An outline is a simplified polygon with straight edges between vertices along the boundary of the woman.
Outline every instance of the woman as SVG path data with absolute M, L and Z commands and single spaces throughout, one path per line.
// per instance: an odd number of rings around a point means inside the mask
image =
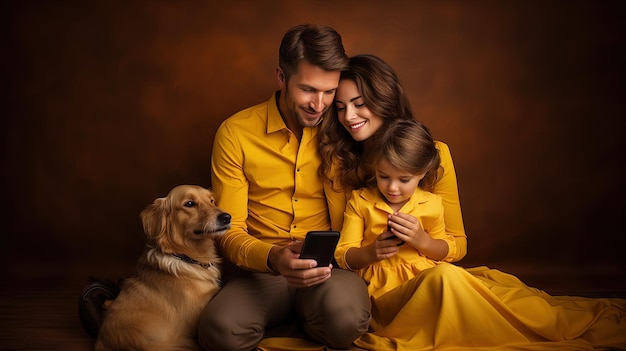
M 378 138 L 389 122 L 398 119 L 414 119 L 408 99 L 393 69 L 381 59 L 373 55 L 366 54 L 354 56 L 350 59 L 349 70 L 342 72 L 338 90 L 335 97 L 334 115 L 324 119 L 318 135 L 319 149 L 322 161 L 319 171 L 324 180 L 331 213 L 343 213 L 343 211 L 333 211 L 332 207 L 345 208 L 347 197 L 351 190 L 364 187 L 368 179 L 373 179 L 373 172 L 367 165 L 371 149 L 376 147 Z M 450 244 L 444 261 L 453 262 L 461 260 L 467 253 L 467 244 L 460 205 L 456 176 L 450 150 L 446 144 L 438 141 L 436 146 L 440 153 L 441 167 L 432 192 L 442 197 L 445 209 L 445 232 L 455 238 Z M 340 231 L 343 221 L 343 217 L 331 219 L 333 228 Z
M 320 173 L 326 181 L 327 192 L 343 193 L 343 204 L 332 195 L 328 200 L 345 207 L 346 196 L 352 194 L 343 219 L 333 219 L 333 228 L 341 223 L 342 235 L 334 258 L 343 269 L 355 269 L 369 284 L 368 288 L 373 304 L 370 331 L 355 341 L 357 346 L 370 350 L 568 350 L 626 349 L 626 299 L 594 299 L 578 297 L 553 297 L 540 290 L 529 287 L 512 275 L 484 267 L 466 269 L 447 263 L 461 259 L 465 254 L 466 245 L 454 171 L 449 149 L 444 143 L 434 142 L 441 162 L 435 177 L 426 177 L 429 190 L 443 200 L 439 210 L 443 218 L 431 225 L 423 216 L 424 212 L 402 213 L 389 206 L 390 215 L 377 213 L 388 208 L 376 201 L 377 196 L 366 197 L 364 188 L 381 171 L 376 161 L 382 148 L 394 138 L 402 138 L 401 133 L 393 128 L 410 129 L 397 119 L 413 119 L 407 99 L 392 69 L 380 59 L 370 55 L 360 55 L 350 59 L 350 70 L 342 74 L 335 100 L 335 115 L 324 120 L 318 137 L 320 154 L 323 161 Z M 431 234 L 435 241 L 447 243 L 448 250 L 427 252 L 413 239 Z M 412 136 L 406 145 L 416 146 Z M 391 164 L 397 169 L 404 169 L 400 164 Z M 410 154 L 404 150 L 400 155 Z

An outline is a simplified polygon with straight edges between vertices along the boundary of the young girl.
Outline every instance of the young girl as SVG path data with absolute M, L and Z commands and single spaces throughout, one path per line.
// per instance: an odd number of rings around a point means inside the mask
M 453 236 L 446 234 L 443 218 L 444 207 L 440 196 L 429 192 L 440 172 L 438 152 L 428 131 L 417 122 L 409 120 L 394 120 L 381 136 L 371 159 L 375 174 L 367 188 L 353 191 L 346 207 L 344 223 L 335 257 L 341 268 L 357 271 L 367 283 L 372 303 L 372 320 L 369 331 L 354 342 L 357 346 L 370 350 L 569 350 L 626 349 L 626 299 L 596 299 L 566 296 L 553 297 L 540 290 L 528 287 L 514 276 L 485 267 L 466 269 L 441 261 Z
M 347 205 L 341 238 L 336 253 L 337 262 L 343 267 L 357 271 L 367 281 L 369 293 L 375 299 L 425 269 L 433 267 L 446 255 L 448 245 L 455 239 L 445 231 L 443 203 L 440 196 L 429 192 L 435 184 L 440 166 L 439 153 L 432 138 L 426 129 L 414 119 L 392 121 L 382 136 L 377 149 L 373 151 L 371 168 L 375 170 L 374 178 L 368 180 L 368 187 L 353 191 Z

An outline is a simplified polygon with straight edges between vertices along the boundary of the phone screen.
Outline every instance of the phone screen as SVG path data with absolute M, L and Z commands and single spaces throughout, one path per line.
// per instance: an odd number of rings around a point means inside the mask
M 318 267 L 327 266 L 331 263 L 333 258 L 335 249 L 339 239 L 339 232 L 335 231 L 312 231 L 307 233 L 299 258 L 304 259 L 314 259 L 318 262 Z

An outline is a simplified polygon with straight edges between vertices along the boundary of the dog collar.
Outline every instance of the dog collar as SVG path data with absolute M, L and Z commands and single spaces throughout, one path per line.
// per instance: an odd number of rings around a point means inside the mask
M 176 258 L 184 262 L 191 264 L 196 264 L 202 267 L 203 268 L 207 269 L 213 266 L 212 262 L 207 263 L 203 263 L 196 260 L 188 256 L 174 253 L 170 253 L 171 256 Z

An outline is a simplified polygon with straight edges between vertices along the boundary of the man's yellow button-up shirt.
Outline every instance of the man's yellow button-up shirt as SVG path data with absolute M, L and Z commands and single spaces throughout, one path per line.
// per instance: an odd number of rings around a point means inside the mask
M 321 180 L 318 174 L 320 159 L 317 149 L 317 128 L 304 128 L 300 142 L 287 127 L 282 119 L 277 106 L 278 91 L 268 101 L 238 112 L 223 122 L 216 132 L 211 158 L 212 180 L 211 186 L 217 199 L 218 207 L 232 215 L 232 227 L 219 242 L 222 254 L 237 265 L 255 271 L 268 272 L 267 258 L 272 244 L 285 244 L 293 240 L 303 240 L 309 230 L 330 230 L 328 207 Z

